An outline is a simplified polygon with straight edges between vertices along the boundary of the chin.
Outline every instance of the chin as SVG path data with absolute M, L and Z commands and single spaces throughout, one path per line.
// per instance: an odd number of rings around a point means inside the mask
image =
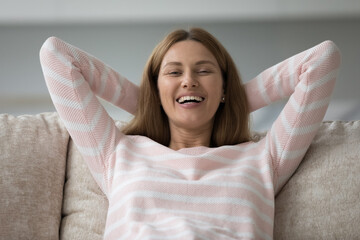
M 213 121 L 208 121 L 200 122 L 198 117 L 193 119 L 186 119 L 186 121 L 184 121 L 178 124 L 177 125 L 182 128 L 187 129 L 195 129 L 193 130 L 204 129 L 209 128 L 211 125 L 211 129 L 212 127 Z

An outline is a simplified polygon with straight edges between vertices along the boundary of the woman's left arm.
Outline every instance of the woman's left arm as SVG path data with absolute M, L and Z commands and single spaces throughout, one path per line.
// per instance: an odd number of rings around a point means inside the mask
M 274 174 L 274 183 L 276 192 L 280 189 L 297 168 L 306 152 L 322 121 L 327 109 L 334 86 L 341 60 L 340 53 L 336 45 L 330 41 L 326 41 L 314 47 L 298 54 L 266 70 L 245 85 L 247 95 L 251 111 L 258 109 L 283 98 L 290 97 L 284 108 L 268 132 L 266 138 L 266 148 L 271 156 Z

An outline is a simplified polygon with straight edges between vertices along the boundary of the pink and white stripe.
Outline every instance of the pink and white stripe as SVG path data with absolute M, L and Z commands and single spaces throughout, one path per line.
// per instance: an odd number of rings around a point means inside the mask
M 101 61 L 81 50 L 52 36 L 44 44 L 40 51 L 41 63 L 47 85 L 55 106 L 60 116 L 99 185 L 110 200 L 104 239 L 273 239 L 274 196 L 293 173 L 307 150 L 322 120 L 328 105 L 340 63 L 340 54 L 334 43 L 327 41 L 294 56 L 266 70 L 245 85 L 251 109 L 253 111 L 285 97 L 289 97 L 287 104 L 264 138 L 257 143 L 253 142 L 216 148 L 198 147 L 175 151 L 159 144 L 144 136 L 126 136 L 121 133 L 98 100 L 98 96 L 132 113 L 135 111 L 138 94 L 137 87 Z

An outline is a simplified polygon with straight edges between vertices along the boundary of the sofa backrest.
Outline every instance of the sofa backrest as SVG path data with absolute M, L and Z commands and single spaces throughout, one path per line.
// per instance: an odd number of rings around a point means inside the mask
M 61 222 L 61 215 L 67 151 L 67 147 L 69 136 L 66 130 L 60 122 L 56 113 L 46 113 L 37 115 L 27 115 L 16 117 L 6 114 L 0 114 L 0 234 L 0 239 L 58 239 L 59 235 L 59 229 Z
M 333 121 L 331 122 L 323 122 L 319 130 L 305 156 L 302 162 L 294 174 L 283 188 L 277 195 L 275 203 L 275 216 L 274 239 L 281 239 L 360 239 L 360 142 L 360 121 L 351 121 L 347 122 Z

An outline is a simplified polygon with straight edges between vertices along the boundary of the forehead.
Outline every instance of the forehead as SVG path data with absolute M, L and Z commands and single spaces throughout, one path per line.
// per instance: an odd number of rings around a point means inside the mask
M 161 66 L 164 66 L 171 62 L 176 62 L 182 64 L 194 64 L 198 62 L 207 62 L 209 61 L 214 63 L 214 65 L 218 65 L 215 57 L 202 43 L 192 40 L 186 40 L 184 41 L 178 42 L 171 46 L 164 56 Z

